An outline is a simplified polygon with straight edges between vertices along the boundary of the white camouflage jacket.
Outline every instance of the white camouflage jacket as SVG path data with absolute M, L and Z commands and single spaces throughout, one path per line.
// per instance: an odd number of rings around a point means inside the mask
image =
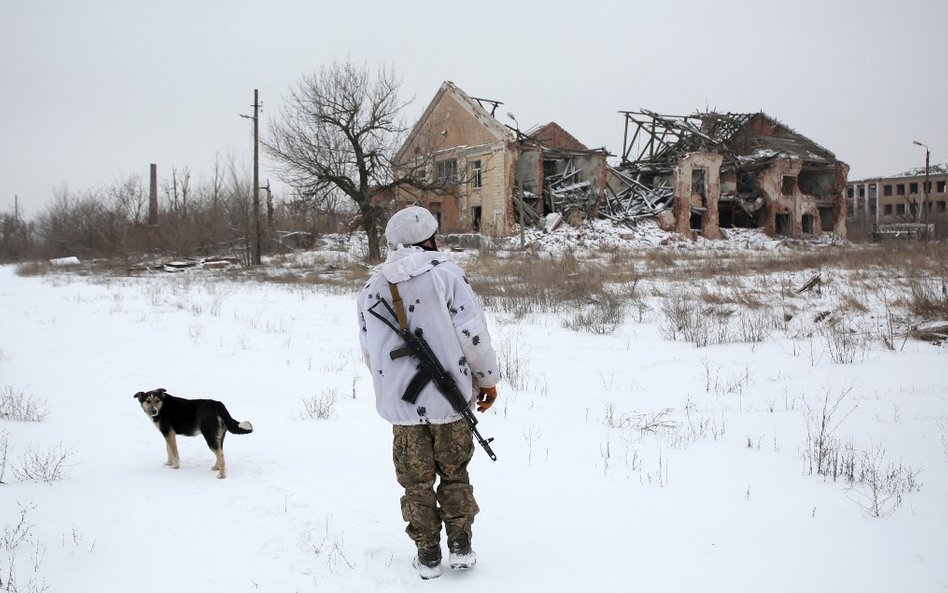
M 364 359 L 373 376 L 378 414 L 393 424 L 406 425 L 422 423 L 441 424 L 461 419 L 432 381 L 423 388 L 415 405 L 401 399 L 410 381 L 417 371 L 417 359 L 408 355 L 393 360 L 389 353 L 405 345 L 402 338 L 369 312 L 369 308 L 382 298 L 391 306 L 392 298 L 388 282 L 396 283 L 404 305 L 410 332 L 420 332 L 445 369 L 452 374 L 462 393 L 469 393 L 473 402 L 480 387 L 492 387 L 500 380 L 498 366 L 482 307 L 460 267 L 449 261 L 439 252 L 399 246 L 397 250 L 390 250 L 387 259 L 369 281 L 358 297 L 358 311 L 361 347 Z M 373 309 L 398 328 L 398 320 L 392 317 L 383 305 Z

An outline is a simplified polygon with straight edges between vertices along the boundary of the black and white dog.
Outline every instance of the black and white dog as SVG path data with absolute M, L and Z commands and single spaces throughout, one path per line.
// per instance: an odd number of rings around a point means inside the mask
M 223 442 L 227 431 L 236 434 L 248 434 L 254 430 L 249 421 L 238 422 L 233 419 L 222 402 L 208 399 L 189 399 L 172 396 L 162 387 L 151 391 L 135 393 L 134 397 L 139 401 L 143 409 L 164 437 L 166 442 L 168 458 L 166 465 L 178 469 L 180 464 L 175 435 L 195 436 L 200 432 L 204 437 L 209 447 L 216 457 L 216 464 L 210 469 L 218 471 L 218 478 L 225 478 L 225 461 L 223 451 Z

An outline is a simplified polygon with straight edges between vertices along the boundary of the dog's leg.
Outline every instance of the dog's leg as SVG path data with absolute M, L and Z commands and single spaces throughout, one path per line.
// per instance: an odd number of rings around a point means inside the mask
M 171 432 L 166 435 L 165 436 L 168 455 L 168 462 L 165 464 L 175 469 L 179 469 L 180 463 L 176 442 L 175 432 Z
M 216 458 L 216 462 L 212 469 L 218 471 L 218 478 L 222 479 L 226 477 L 225 472 L 225 461 L 223 452 L 222 448 L 221 448 L 214 451 Z
M 216 461 L 214 465 L 211 469 L 218 471 L 218 478 L 222 479 L 226 477 L 225 471 L 225 461 L 223 451 L 223 441 L 226 433 L 223 425 L 219 423 L 212 433 L 205 433 L 205 438 L 208 445 L 211 450 L 215 455 Z

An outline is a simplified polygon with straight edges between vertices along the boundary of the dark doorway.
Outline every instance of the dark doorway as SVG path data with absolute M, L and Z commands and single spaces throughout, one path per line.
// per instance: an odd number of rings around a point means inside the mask
M 808 235 L 812 235 L 814 231 L 814 217 L 811 215 L 804 215 L 802 218 L 802 232 Z
M 777 213 L 775 217 L 776 234 L 787 236 L 792 236 L 793 230 L 792 220 L 789 213 Z

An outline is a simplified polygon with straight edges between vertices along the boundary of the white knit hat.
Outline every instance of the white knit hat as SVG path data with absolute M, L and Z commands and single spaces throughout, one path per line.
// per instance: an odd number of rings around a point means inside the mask
M 417 206 L 412 206 L 398 211 L 392 215 L 386 226 L 385 235 L 390 247 L 394 249 L 398 244 L 407 245 L 413 245 L 424 241 L 433 236 L 438 228 L 438 223 L 434 216 L 425 208 Z

